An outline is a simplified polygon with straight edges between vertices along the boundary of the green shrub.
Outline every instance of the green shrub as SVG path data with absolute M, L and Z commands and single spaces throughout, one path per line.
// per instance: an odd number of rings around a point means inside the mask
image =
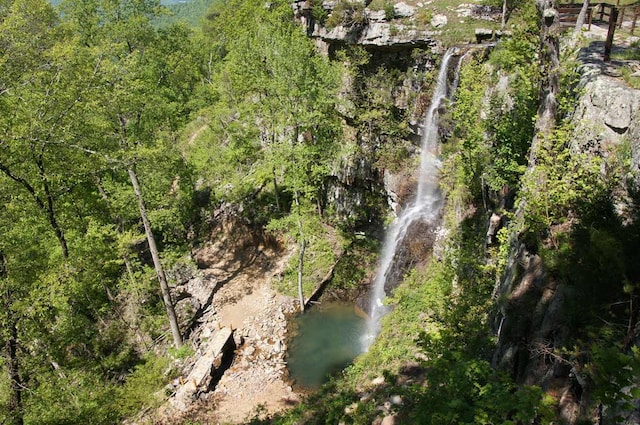
M 571 126 L 559 126 L 547 139 L 541 138 L 538 142 L 536 161 L 536 167 L 526 175 L 523 182 L 522 197 L 527 200 L 524 208 L 525 228 L 543 238 L 547 231 L 553 245 L 557 247 L 557 242 L 553 233 L 553 227 L 567 221 L 571 213 L 598 201 L 606 189 L 604 182 L 600 174 L 601 159 L 570 151 L 569 141 L 572 133 Z
M 384 6 L 385 18 L 387 20 L 391 20 L 395 18 L 395 11 L 394 4 L 390 2 L 385 2 Z
M 640 77 L 631 74 L 633 74 L 634 73 L 631 68 L 627 66 L 623 66 L 621 69 L 622 77 L 627 84 L 631 87 L 636 89 L 640 89 Z
M 311 4 L 312 6 L 312 15 L 314 19 L 323 25 L 326 21 L 330 13 L 322 6 L 323 0 L 312 0 Z
M 193 355 L 195 353 L 194 352 L 193 348 L 189 345 L 184 345 L 179 348 L 171 347 L 168 349 L 169 353 L 172 358 L 182 360 L 187 358 Z
M 424 25 L 429 25 L 433 17 L 433 11 L 429 9 L 424 8 L 420 8 L 422 9 L 419 9 L 416 15 L 416 20 L 419 24 Z
M 326 26 L 330 29 L 339 26 L 351 27 L 360 26 L 366 23 L 365 7 L 363 3 L 357 1 L 341 0 L 334 6 L 334 8 L 326 22 Z
M 128 375 L 124 386 L 118 388 L 116 401 L 116 405 L 124 417 L 132 415 L 138 412 L 144 407 L 154 407 L 159 405 L 165 397 L 161 391 L 163 387 L 169 380 L 167 373 L 169 370 L 170 362 L 169 358 L 149 355 L 144 363 L 139 365 Z
M 65 370 L 61 368 L 56 371 L 49 371 L 41 370 L 38 374 L 38 385 L 27 393 L 24 401 L 25 423 L 45 425 L 70 424 L 76 424 L 107 425 L 119 422 L 120 416 L 118 409 L 114 406 L 113 401 L 117 392 L 115 385 L 107 384 L 100 379 L 98 375 L 87 371 L 77 370 Z

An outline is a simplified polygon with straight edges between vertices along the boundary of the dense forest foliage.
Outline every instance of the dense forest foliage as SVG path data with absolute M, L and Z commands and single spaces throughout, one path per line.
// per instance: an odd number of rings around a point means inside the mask
M 182 23 L 157 28 L 152 21 L 165 11 L 155 1 L 63 1 L 58 13 L 44 0 L 3 1 L 0 8 L 1 83 L 0 210 L 2 361 L 0 412 L 8 423 L 112 423 L 135 412 L 153 397 L 160 382 L 167 378 L 168 360 L 153 349 L 167 337 L 168 322 L 175 322 L 170 293 L 157 290 L 168 274 L 163 269 L 181 259 L 199 233 L 199 208 L 210 204 L 196 205 L 196 179 L 201 193 L 211 186 L 211 205 L 225 199 L 262 209 L 257 220 L 276 229 L 286 229 L 301 244 L 316 245 L 318 184 L 328 172 L 338 130 L 334 105 L 339 76 L 334 65 L 316 55 L 311 43 L 293 22 L 291 9 L 287 2 L 272 3 L 270 10 L 238 1 L 219 12 L 224 16 L 196 35 Z M 179 144 L 186 124 L 199 117 L 216 130 L 204 147 Z M 180 346 L 180 330 L 172 326 L 174 344 Z M 154 244 L 160 254 L 152 262 Z
M 174 311 L 171 268 L 191 261 L 189 251 L 209 234 L 213 210 L 228 208 L 250 225 L 276 234 L 296 250 L 278 288 L 303 298 L 331 269 L 335 285 L 347 290 L 371 268 L 388 207 L 380 182 L 367 181 L 356 208 L 348 211 L 331 198 L 338 174 L 350 163 L 367 161 L 374 174 L 412 164 L 411 108 L 399 108 L 390 94 L 408 77 L 418 80 L 406 104 L 420 104 L 433 79 L 423 68 L 439 60 L 430 51 L 415 48 L 391 70 L 361 46 L 343 46 L 324 57 L 295 21 L 289 1 L 193 1 L 167 6 L 156 0 L 63 0 L 52 5 L 45 0 L 0 0 L 0 395 L 0 424 L 115 424 L 163 401 L 163 386 L 190 347 L 180 348 L 187 325 Z M 519 309 L 534 310 L 536 304 L 524 298 L 514 305 L 496 289 L 510 272 L 518 245 L 545 260 L 547 275 L 565 289 L 562 347 L 540 347 L 544 361 L 560 360 L 589 385 L 590 406 L 609 406 L 612 418 L 636 393 L 630 389 L 640 366 L 634 342 L 637 320 L 638 216 L 633 208 L 624 221 L 615 214 L 615 197 L 633 185 L 628 176 L 631 150 L 626 143 L 607 162 L 572 151 L 570 114 L 578 91 L 574 64 L 567 59 L 555 70 L 559 83 L 557 125 L 538 140 L 533 160 L 530 151 L 539 112 L 539 88 L 550 73 L 539 54 L 541 23 L 534 2 L 507 2 L 513 34 L 489 53 L 472 54 L 462 65 L 458 91 L 443 121 L 442 188 L 446 198 L 444 221 L 448 234 L 428 266 L 410 270 L 391 301 L 394 305 L 374 346 L 342 375 L 292 410 L 267 420 L 276 423 L 370 423 L 380 414 L 376 407 L 393 394 L 404 400 L 393 409 L 404 423 L 549 423 L 557 417 L 558 403 L 537 385 L 525 385 L 520 372 L 495 367 L 496 318 Z M 486 217 L 493 210 L 507 217 L 495 243 L 486 244 Z M 514 338 L 523 336 L 529 324 L 515 321 L 504 332 Z M 508 79 L 508 94 L 486 93 L 501 77 Z M 384 375 L 385 385 L 362 390 L 376 375 Z
M 163 26 L 176 22 L 183 22 L 194 28 L 199 27 L 207 17 L 209 11 L 215 14 L 215 9 L 214 5 L 222 2 L 214 0 L 192 0 L 188 1 L 170 1 L 160 3 L 167 6 L 168 13 L 157 16 L 153 19 L 154 25 Z

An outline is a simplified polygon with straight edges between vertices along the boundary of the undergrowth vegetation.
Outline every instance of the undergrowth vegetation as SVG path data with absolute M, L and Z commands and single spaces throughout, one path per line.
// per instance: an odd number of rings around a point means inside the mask
M 371 277 L 380 243 L 378 232 L 389 213 L 384 177 L 416 167 L 415 127 L 427 106 L 437 59 L 429 49 L 376 51 L 350 45 L 338 46 L 324 57 L 294 20 L 290 1 L 196 1 L 173 8 L 177 14 L 212 4 L 200 32 L 166 22 L 165 10 L 156 1 L 66 0 L 55 10 L 42 0 L 4 0 L 0 9 L 0 347 L 0 422 L 15 424 L 111 424 L 127 420 L 167 399 L 162 387 L 176 374 L 175 365 L 192 354 L 189 348 L 168 350 L 166 306 L 156 284 L 164 273 L 153 269 L 143 230 L 156 235 L 164 267 L 185 263 L 193 247 L 210 235 L 213 223 L 224 213 L 296 247 L 277 289 L 303 299 L 328 276 L 338 297 L 358 293 Z M 640 353 L 636 347 L 640 299 L 640 192 L 632 175 L 630 139 L 605 156 L 581 150 L 569 120 L 579 92 L 574 62 L 563 57 L 557 126 L 537 139 L 536 151 L 531 153 L 541 76 L 538 17 L 533 1 L 507 2 L 512 37 L 500 41 L 491 52 L 473 50 L 462 58 L 459 87 L 443 119 L 441 188 L 446 200 L 443 229 L 428 262 L 408 271 L 388 302 L 390 308 L 376 342 L 345 371 L 293 409 L 252 423 L 301 424 L 369 424 L 393 413 L 401 424 L 498 424 L 549 423 L 557 418 L 558 400 L 522 378 L 531 361 L 562 364 L 589 397 L 589 408 L 602 404 L 611 423 L 617 423 L 639 393 Z M 523 274 L 525 265 L 514 256 L 525 251 L 530 261 L 540 259 L 540 281 L 560 300 L 561 310 L 553 340 L 527 341 L 533 326 L 528 319 L 539 306 L 534 292 L 515 300 L 500 285 Z M 480 21 L 457 19 L 457 1 L 424 2 L 412 22 L 395 18 L 394 1 L 374 0 L 369 8 L 383 11 L 393 33 L 427 27 L 435 13 L 445 13 L 450 19 L 441 37 L 444 45 L 466 41 Z M 319 0 L 309 1 L 315 19 L 330 28 L 340 25 L 360 29 L 368 20 L 363 1 L 339 0 L 330 15 Z M 494 354 L 506 333 L 518 343 L 518 367 L 498 369 Z M 500 214 L 504 225 L 493 242 L 487 242 L 486 224 L 492 213 Z M 402 205 L 412 194 L 411 181 L 396 193 Z M 620 59 L 637 60 L 636 45 Z M 505 312 L 518 318 L 502 329 Z M 141 189 L 128 180 L 137 172 Z M 630 68 L 622 76 L 633 82 Z
M 289 413 L 272 418 L 269 423 L 368 423 L 392 413 L 400 423 L 432 424 L 553 423 L 559 414 L 558 398 L 535 385 L 521 385 L 527 360 L 516 370 L 496 368 L 495 356 L 501 314 L 516 306 L 506 295 L 499 296 L 500 284 L 508 272 L 516 244 L 520 243 L 541 259 L 547 277 L 563 294 L 562 338 L 556 347 L 551 344 L 525 347 L 530 362 L 543 355 L 572 369 L 592 397 L 589 406 L 606 405 L 608 418 L 616 423 L 635 395 L 625 391 L 639 367 L 637 349 L 632 348 L 635 334 L 638 270 L 637 252 L 638 234 L 637 193 L 631 180 L 613 177 L 630 175 L 628 142 L 606 159 L 579 150 L 572 142 L 573 129 L 569 122 L 578 92 L 575 62 L 565 56 L 560 74 L 558 125 L 548 136 L 539 138 L 533 168 L 529 151 L 538 107 L 540 68 L 531 64 L 538 48 L 537 14 L 531 1 L 514 11 L 519 23 L 512 38 L 499 44 L 487 59 L 471 56 L 462 66 L 459 87 L 445 125 L 452 125 L 443 149 L 442 188 L 446 196 L 445 223 L 447 234 L 426 267 L 410 270 L 387 303 L 392 307 L 374 344 L 349 369 Z M 501 213 L 505 222 L 493 245 L 486 246 L 486 221 L 491 211 Z M 520 317 L 504 336 L 527 339 L 529 312 L 509 311 Z M 625 220 L 616 214 L 614 204 L 622 199 Z M 579 418 L 590 424 L 587 413 Z
M 505 186 L 517 187 L 526 167 L 526 152 L 533 134 L 533 120 L 536 110 L 536 71 L 529 63 L 530 53 L 535 50 L 535 37 L 530 36 L 531 28 L 521 30 L 525 41 L 507 43 L 493 53 L 488 65 L 473 57 L 463 64 L 450 121 L 454 126 L 445 145 L 442 185 L 447 198 L 445 239 L 439 242 L 438 255 L 433 256 L 426 267 L 411 270 L 388 302 L 393 308 L 383 320 L 382 331 L 370 349 L 339 377 L 290 413 L 272 418 L 272 423 L 369 423 L 380 415 L 394 413 L 401 423 L 431 424 L 526 423 L 535 419 L 545 421 L 552 417 L 554 401 L 544 396 L 541 388 L 517 386 L 509 375 L 491 367 L 491 357 L 496 341 L 491 327 L 495 309 L 492 294 L 504 264 L 504 250 L 492 249 L 486 251 L 484 233 L 486 191 L 498 192 Z M 487 80 L 497 82 L 500 77 L 511 80 L 507 90 L 491 94 L 489 113 L 485 114 Z M 381 414 L 379 407 L 398 397 L 403 401 L 384 408 Z

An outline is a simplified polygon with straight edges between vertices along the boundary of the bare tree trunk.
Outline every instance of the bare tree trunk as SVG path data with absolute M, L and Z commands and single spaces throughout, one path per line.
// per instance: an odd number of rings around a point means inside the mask
M 9 393 L 8 408 L 9 420 L 8 424 L 13 425 L 23 425 L 24 421 L 23 417 L 22 402 L 22 391 L 23 387 L 19 371 L 18 352 L 18 337 L 17 320 L 13 315 L 10 308 L 12 295 L 10 290 L 7 290 L 3 297 L 2 307 L 6 315 L 8 335 L 5 344 L 5 349 L 7 373 L 9 381 Z M 6 279 L 8 275 L 6 257 L 4 253 L 0 251 L 0 279 Z
M 610 56 L 612 48 L 619 11 L 618 7 L 611 7 L 607 36 L 605 42 L 604 50 L 604 54 L 603 58 L 604 62 L 610 62 Z
M 298 211 L 298 216 L 297 221 L 300 241 L 299 254 L 297 282 L 298 284 L 298 292 L 301 312 L 305 312 L 305 303 L 303 289 L 303 276 L 304 256 L 306 248 L 306 242 L 301 220 L 300 215 L 300 209 L 299 194 L 296 190 L 295 197 L 295 201 Z
M 581 33 L 583 25 L 584 25 L 586 19 L 586 15 L 589 7 L 590 7 L 590 0 L 584 0 L 584 2 L 577 19 L 576 24 L 574 30 L 574 34 L 578 34 Z
M 18 331 L 15 321 L 12 319 L 8 329 L 10 334 L 5 344 L 5 348 L 7 357 L 7 368 L 10 390 L 8 408 L 10 425 L 23 425 L 22 396 L 22 390 L 23 386 L 20 376 L 17 352 L 18 344 Z
M 129 167 L 128 171 L 130 178 L 137 200 L 149 247 L 160 286 L 175 346 L 178 348 L 182 346 L 182 337 L 179 328 L 177 319 L 166 278 L 160 259 L 157 247 L 148 218 L 143 198 L 137 176 L 133 167 Z
M 303 291 L 303 276 L 304 256 L 306 248 L 306 240 L 303 238 L 300 242 L 300 247 L 298 269 L 298 292 L 301 312 L 305 312 L 305 303 Z
M 558 100 L 560 73 L 559 44 L 559 22 L 557 9 L 554 0 L 535 0 L 541 22 L 540 58 L 541 68 L 541 77 L 540 100 L 535 128 L 535 133 L 531 147 L 529 161 L 530 165 L 536 164 L 537 146 L 539 139 L 547 136 L 555 128 L 558 109 Z
M 271 171 L 273 171 L 273 178 L 274 192 L 277 210 L 278 211 L 282 210 L 281 209 L 279 198 L 278 190 L 277 177 L 276 173 L 275 168 Z
M 503 0 L 502 13 L 501 24 L 501 28 L 503 31 L 506 25 L 507 16 L 508 6 L 508 0 Z

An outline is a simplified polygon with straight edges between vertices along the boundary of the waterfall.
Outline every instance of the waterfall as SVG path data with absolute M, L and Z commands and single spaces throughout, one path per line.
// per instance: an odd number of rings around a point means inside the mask
M 388 309 L 382 302 L 386 296 L 385 286 L 392 270 L 397 252 L 412 224 L 417 223 L 426 223 L 435 225 L 439 217 L 442 204 L 442 198 L 439 188 L 439 167 L 438 112 L 442 102 L 448 95 L 448 72 L 449 62 L 454 54 L 454 49 L 449 49 L 445 54 L 442 60 L 435 89 L 433 93 L 431 103 L 424 120 L 421 147 L 421 156 L 416 198 L 400 214 L 387 231 L 377 272 L 370 296 L 370 315 L 367 334 L 364 339 L 365 350 L 369 347 L 380 330 L 380 320 L 386 313 Z M 459 64 L 456 70 L 456 81 L 459 70 Z

